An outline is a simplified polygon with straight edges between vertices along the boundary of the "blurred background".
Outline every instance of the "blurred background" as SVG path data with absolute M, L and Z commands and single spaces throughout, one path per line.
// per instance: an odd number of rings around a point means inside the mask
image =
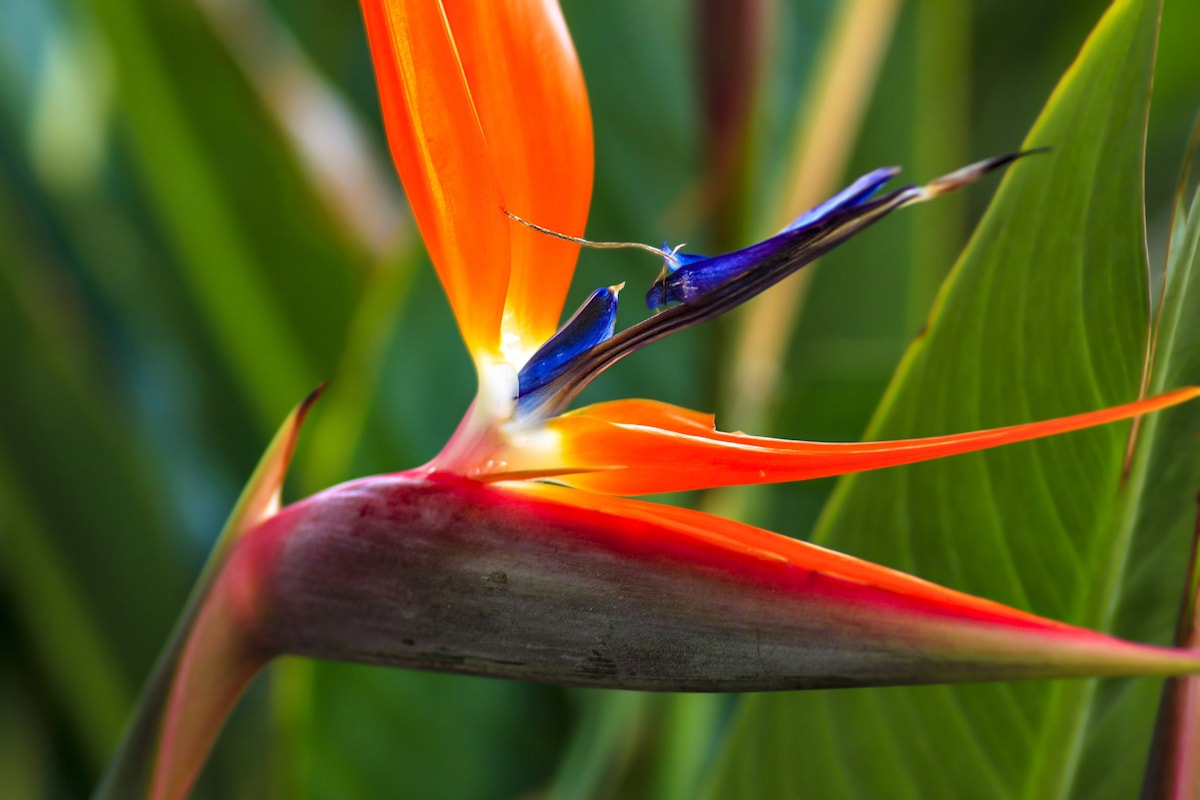
M 359 10 L 351 0 L 287 3 L 264 0 L 6 0 L 0 4 L 0 794 L 15 798 L 80 797 L 90 791 L 114 747 L 138 690 L 240 488 L 283 415 L 321 381 L 333 381 L 308 421 L 288 485 L 291 499 L 356 476 L 417 466 L 439 450 L 474 393 L 470 364 L 412 225 L 385 149 Z M 917 181 L 1016 147 L 1105 6 L 1102 2 L 710 0 L 563 0 L 591 94 L 597 141 L 596 188 L 588 234 L 593 239 L 688 242 L 690 252 L 714 252 L 761 238 L 859 172 L 894 163 Z M 200 784 L 198 797 L 689 797 L 718 749 L 735 700 L 575 690 L 288 660 L 257 682 L 230 724 Z M 825 260 L 771 306 L 664 341 L 613 368 L 582 400 L 641 395 L 719 412 L 722 427 L 797 438 L 856 440 L 991 191 L 994 181 L 888 220 Z M 1200 95 L 1200 4 L 1166 0 L 1150 130 L 1147 177 L 1151 264 L 1160 265 L 1172 188 Z M 804 537 L 832 484 L 819 482 L 672 499 Z M 599 284 L 649 285 L 660 265 L 640 253 L 584 252 L 569 309 Z M 629 301 L 622 325 L 644 313 Z

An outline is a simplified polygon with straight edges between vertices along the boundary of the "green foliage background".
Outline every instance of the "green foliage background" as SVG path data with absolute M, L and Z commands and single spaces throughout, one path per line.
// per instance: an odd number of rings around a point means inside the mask
M 280 419 L 320 380 L 335 381 L 311 417 L 292 477 L 292 497 L 355 476 L 412 467 L 436 453 L 470 400 L 473 378 L 444 300 L 404 217 L 384 147 L 357 6 L 352 2 L 268 3 L 263 0 L 10 0 L 0 5 L 0 784 L 11 797 L 74 797 L 88 792 L 112 749 L 137 691 L 240 487 Z M 1143 723 L 1157 688 L 1152 682 L 1059 685 L 752 699 L 600 693 L 291 660 L 256 685 L 227 730 L 197 793 L 214 797 L 691 797 L 703 786 L 731 795 L 747 773 L 791 797 L 976 796 L 1092 796 L 1098 780 L 1119 798 L 1135 787 L 1146 744 L 1138 729 L 1100 765 L 1083 758 L 1071 775 L 1054 765 L 1057 729 L 1030 710 L 1048 702 L 1097 710 L 1136 706 Z M 1089 538 L 1105 514 L 1129 516 L 1146 538 L 1184 518 L 1099 498 L 1097 475 L 1062 468 L 1055 451 L 1031 449 L 847 482 L 819 529 L 825 542 L 1023 607 L 1148 639 L 1168 634 L 1173 600 L 1090 615 L 1086 565 L 1109 551 Z M 896 162 L 917 180 L 1017 146 L 1105 8 L 1102 3 L 916 2 L 903 6 L 849 173 Z M 688 241 L 696 252 L 721 246 L 695 198 L 706 167 L 695 34 L 699 4 L 563 1 L 587 77 L 597 132 L 597 185 L 589 233 L 594 238 Z M 788 379 L 765 434 L 815 439 L 859 439 L 993 187 L 993 183 L 890 220 L 821 263 L 788 358 Z M 1136 320 L 1110 329 L 1112 351 L 1091 350 L 1092 371 L 1071 372 L 1081 344 L 1101 345 L 1106 319 L 1096 319 L 1079 339 L 990 322 L 975 358 L 927 368 L 933 405 L 893 394 L 871 433 L 938 432 L 1080 410 L 1080 403 L 1121 401 L 1138 348 Z M 1168 0 L 1164 9 L 1146 161 L 1151 266 L 1162 264 L 1174 179 L 1200 95 L 1200 6 Z M 779 1 L 756 150 L 747 173 L 749 217 L 770 217 L 785 145 L 832 17 L 831 2 Z M 726 324 L 666 341 L 613 369 L 584 399 L 641 395 L 711 410 L 729 373 Z M 364 155 L 376 170 L 358 194 L 366 210 L 331 198 L 270 106 L 298 85 L 266 79 L 287 54 L 301 57 L 300 86 L 322 86 L 362 138 L 346 142 L 310 119 L 318 143 Z M 1107 134 L 1087 186 L 1061 185 L 1084 172 L 1055 156 L 1019 167 L 1026 192 L 1090 193 L 1111 204 L 1115 247 L 1136 250 L 1138 124 Z M 1022 495 L 972 505 L 1003 474 L 1021 473 L 1034 458 L 1061 468 L 1045 482 L 1067 514 L 1049 548 L 1078 537 L 1072 557 L 1056 560 L 1037 550 L 1046 530 L 1022 524 Z M 745 505 L 749 520 L 796 536 L 810 535 L 833 484 L 827 481 L 755 491 Z M 586 253 L 572 300 L 603 283 L 648 284 L 658 266 L 634 254 Z M 1002 270 L 1003 281 L 975 291 L 962 279 L 952 320 L 978 320 L 978 305 L 1038 289 L 1038 271 Z M 1140 580 L 1174 598 L 1184 556 L 1149 546 Z M 943 519 L 880 504 L 900 491 L 928 503 L 959 501 Z M 977 736 L 966 758 L 953 737 L 1007 706 L 1026 710 Z M 1029 224 L 1054 240 L 1051 212 L 1004 229 L 1037 251 Z M 1035 383 L 1020 370 L 1039 348 L 1054 348 L 1057 360 Z M 963 564 L 988 564 L 1000 539 L 1014 563 L 977 579 Z M 918 519 L 929 537 L 909 553 L 887 549 Z M 1119 447 L 1120 431 L 1072 441 L 1074 450 Z M 372 212 L 397 221 L 388 237 L 363 233 Z M 1145 455 L 1150 475 L 1175 475 L 1168 455 Z M 252 44 L 248 53 L 219 21 L 233 14 Z M 986 388 L 997 377 L 1018 382 L 1011 398 Z M 1192 420 L 1174 421 L 1158 435 L 1185 438 Z M 1175 383 L 1200 377 L 1174 361 Z M 976 380 L 976 396 L 953 388 Z

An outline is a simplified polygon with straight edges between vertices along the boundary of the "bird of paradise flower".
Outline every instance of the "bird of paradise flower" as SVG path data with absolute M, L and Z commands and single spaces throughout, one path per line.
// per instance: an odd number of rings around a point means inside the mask
M 1117 674 L 1200 672 L 1200 654 L 1132 643 L 1039 617 L 825 549 L 704 513 L 628 499 L 628 495 L 825 476 L 910 463 L 1084 428 L 1164 408 L 1200 394 L 1193 388 L 1062 419 L 924 439 L 846 445 L 798 442 L 717 431 L 710 416 L 649 400 L 622 400 L 567 410 L 579 391 L 611 364 L 649 343 L 734 307 L 894 210 L 967 184 L 1014 157 L 982 161 L 927 184 L 878 195 L 895 170 L 872 171 L 771 238 L 734 253 L 707 257 L 664 250 L 665 268 L 646 296 L 650 307 L 666 309 L 620 333 L 614 332 L 617 287 L 598 289 L 563 327 L 557 325 L 574 266 L 591 192 L 593 154 L 589 111 L 582 76 L 560 12 L 554 0 L 362 0 L 390 147 L 413 211 L 479 376 L 478 396 L 448 444 L 430 463 L 410 471 L 358 479 L 281 509 L 278 492 L 308 401 L 288 418 L 244 492 L 151 680 L 101 795 L 171 798 L 186 794 L 227 714 L 253 676 L 275 656 L 289 654 L 576 685 L 660 690 L 733 691 Z M 563 236 L 547 236 L 513 220 L 517 214 Z

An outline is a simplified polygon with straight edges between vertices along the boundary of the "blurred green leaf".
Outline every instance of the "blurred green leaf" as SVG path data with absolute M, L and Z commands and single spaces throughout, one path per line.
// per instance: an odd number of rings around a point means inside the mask
M 264 430 L 271 430 L 279 418 L 333 369 L 356 283 L 349 250 L 301 177 L 282 140 L 230 58 L 192 6 L 178 3 L 168 7 L 139 0 L 92 0 L 91 9 L 115 63 L 117 98 L 156 214 L 178 256 L 177 265 L 216 341 Z
M 330 664 L 318 673 L 313 714 L 322 735 L 302 754 L 309 759 L 306 782 L 301 788 L 303 796 L 321 800 L 350 797 L 475 798 L 507 798 L 529 791 L 546 777 L 543 771 L 560 746 L 562 714 L 541 687 L 494 680 L 411 673 L 398 680 L 396 672 L 384 669 Z
M 1192 145 L 1179 189 L 1167 260 L 1163 301 L 1156 329 L 1155 362 L 1151 388 L 1194 379 L 1200 372 L 1200 320 L 1193 312 L 1200 302 L 1200 188 L 1188 201 L 1190 171 L 1200 139 L 1200 126 L 1194 128 Z M 1200 487 L 1200 456 L 1182 460 L 1176 454 L 1182 443 L 1192 440 L 1192 450 L 1200 452 L 1194 439 L 1200 428 L 1200 410 L 1188 407 L 1144 421 L 1132 475 L 1145 486 L 1146 501 L 1130 508 L 1127 521 L 1139 529 L 1164 531 L 1186 527 L 1186 520 L 1180 512 Z M 1200 721 L 1195 690 L 1198 678 L 1167 680 L 1163 692 L 1143 797 L 1186 798 L 1200 786 L 1200 763 L 1196 757 L 1196 726 Z M 1200 596 L 1200 561 L 1196 561 L 1200 541 L 1194 541 L 1176 636 L 1179 646 L 1197 646 L 1197 600 Z M 1158 551 L 1152 546 L 1144 559 L 1160 562 L 1176 554 Z M 1155 597 L 1152 572 L 1148 570 L 1141 596 Z M 1192 539 L 1200 532 L 1193 526 Z
M 1158 21 L 1157 3 L 1129 1 L 1113 5 L 1050 100 L 1025 146 L 1054 145 L 1054 152 L 1013 169 L 939 299 L 925 332 L 910 349 L 866 438 L 891 438 L 981 428 L 1079 411 L 1132 399 L 1138 394 L 1148 325 L 1141 182 L 1142 151 Z M 1134 527 L 1124 517 L 1150 500 L 1142 482 L 1121 483 L 1128 426 L 1114 427 L 914 468 L 859 475 L 842 481 L 818 526 L 814 540 L 964 590 L 1066 621 L 1162 642 L 1177 602 L 1188 544 L 1161 527 Z M 946 687 L 751 697 L 744 703 L 714 788 L 717 796 L 787 797 L 803 790 L 817 797 L 1129 797 L 1138 785 L 1154 703 L 1150 682 L 1079 682 L 969 687 Z M 1134 626 L 1123 616 L 1135 607 L 1140 611 Z M 1180 464 L 1179 440 L 1167 458 Z M 1189 503 L 1173 512 L 1191 514 Z
M 6 378 L 0 400 L 0 486 L 7 525 L 2 567 L 21 588 L 21 606 L 43 652 L 69 653 L 76 644 L 96 660 L 94 676 L 100 688 L 117 691 L 116 696 L 97 696 L 95 713 L 128 702 L 127 688 L 116 679 L 135 681 L 158 646 L 158 637 L 170 623 L 171 609 L 149 603 L 152 597 L 167 605 L 183 597 L 181 562 L 168 541 L 169 515 L 163 511 L 162 486 L 148 466 L 148 454 L 139 447 L 131 422 L 112 400 L 111 374 L 94 363 L 97 324 L 81 307 L 66 271 L 33 241 L 34 225 L 19 225 L 4 184 L 0 182 L 0 238 L 7 246 L 0 268 L 0 371 Z M 93 743 L 115 738 L 115 729 L 99 736 L 97 728 L 121 723 L 110 716 L 82 721 Z M 106 664 L 111 652 L 92 648 L 98 638 L 108 643 L 119 664 Z M 78 691 L 67 682 L 63 691 Z
M 37 652 L 39 667 L 65 699 L 69 719 L 95 768 L 101 767 L 114 747 L 131 701 L 131 692 L 119 672 L 106 644 L 75 584 L 25 499 L 18 494 L 21 490 L 9 457 L 0 449 L 0 508 L 4 511 L 0 525 L 0 556 L 7 581 L 11 584 L 26 628 L 24 634 Z

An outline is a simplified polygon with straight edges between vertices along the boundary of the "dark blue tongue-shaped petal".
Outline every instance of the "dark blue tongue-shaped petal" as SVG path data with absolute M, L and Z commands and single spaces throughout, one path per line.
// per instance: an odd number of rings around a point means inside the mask
M 658 311 L 673 303 L 686 303 L 729 281 L 757 265 L 768 245 L 781 249 L 804 237 L 805 232 L 818 229 L 833 218 L 845 216 L 841 211 L 853 215 L 853 209 L 862 205 L 900 171 L 897 167 L 878 168 L 860 177 L 838 194 L 799 216 L 774 237 L 753 247 L 714 257 L 670 251 L 664 244 L 664 252 L 672 257 L 664 261 L 664 271 L 646 297 L 647 308 Z
M 518 372 L 519 389 L 518 408 L 521 413 L 527 413 L 540 405 L 543 390 L 563 374 L 577 357 L 613 335 L 618 304 L 618 293 L 624 284 L 595 290 L 561 329 L 542 345 Z
M 892 178 L 899 174 L 900 169 L 896 167 L 886 167 L 877 169 L 860 177 L 836 195 L 801 215 L 783 229 L 781 233 L 812 225 L 827 217 L 837 211 L 855 206 L 870 198 Z

